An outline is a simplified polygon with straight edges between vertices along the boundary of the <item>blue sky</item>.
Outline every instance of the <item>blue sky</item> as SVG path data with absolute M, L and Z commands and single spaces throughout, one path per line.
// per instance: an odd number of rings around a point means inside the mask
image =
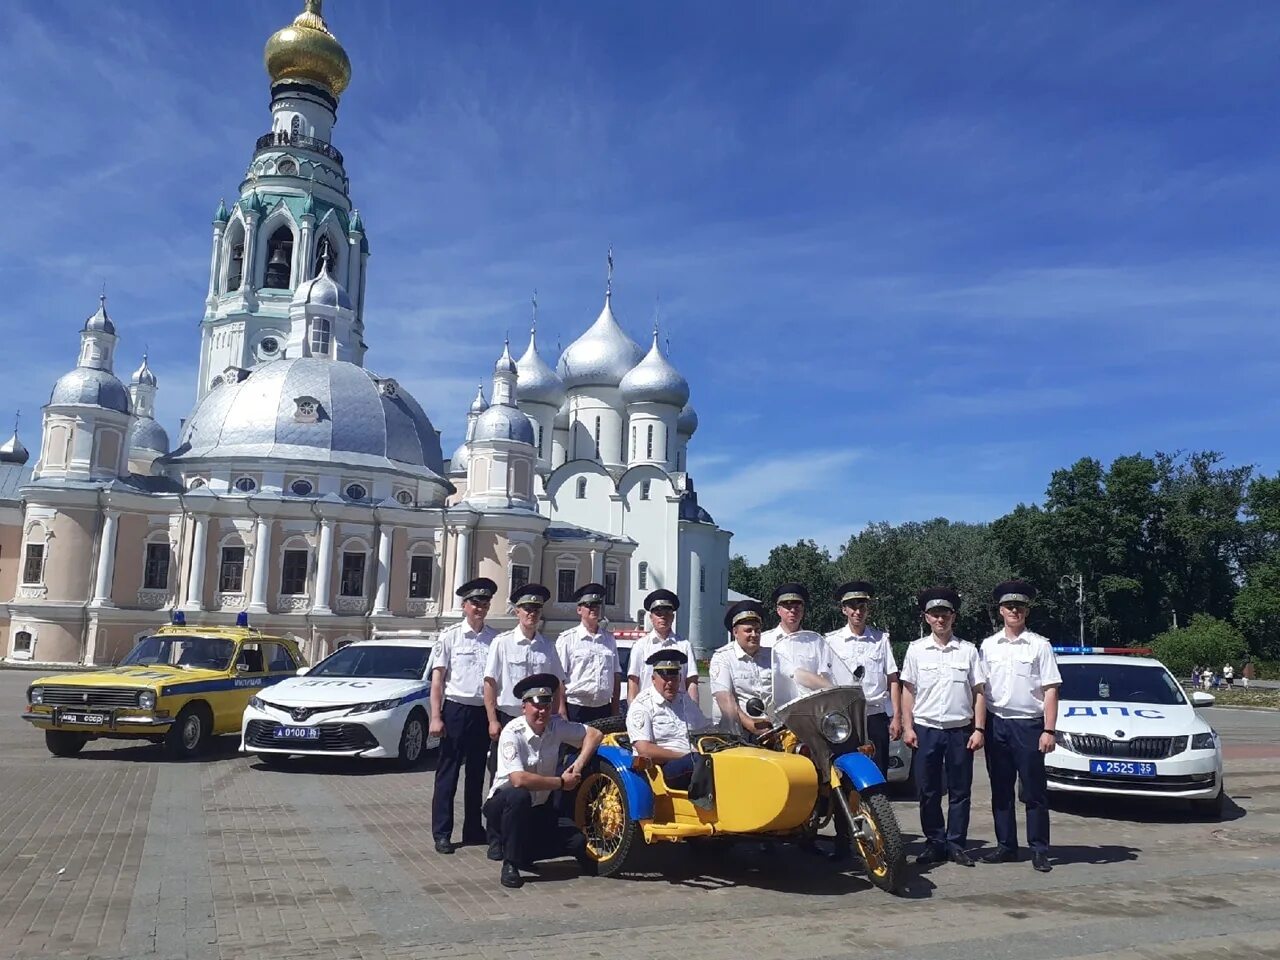
M 615 309 L 632 336 L 645 343 L 658 301 L 673 360 L 689 379 L 701 422 L 689 459 L 704 505 L 736 535 L 733 549 L 759 561 L 775 543 L 809 536 L 834 547 L 870 520 L 991 519 L 1042 494 L 1050 472 L 1083 456 L 1218 448 L 1232 461 L 1276 471 L 1279 282 L 1275 274 L 1280 10 L 1273 3 L 744 3 L 394 3 L 385 0 L 329 0 L 324 14 L 354 63 L 335 132 L 372 245 L 367 312 L 369 365 L 410 387 L 454 448 L 476 383 L 487 377 L 506 330 L 521 347 L 536 286 L 543 348 L 572 341 L 599 313 L 607 245 L 616 249 Z M 105 4 L 35 1 L 0 4 L 0 164 L 8 228 L 0 233 L 0 323 L 5 343 L 0 412 L 21 407 L 27 443 L 53 380 L 75 362 L 78 329 L 104 281 L 122 338 L 117 369 L 128 375 L 146 343 L 160 379 L 159 414 L 172 435 L 191 404 L 214 208 L 232 198 L 269 113 L 261 45 L 301 7 L 297 0 Z

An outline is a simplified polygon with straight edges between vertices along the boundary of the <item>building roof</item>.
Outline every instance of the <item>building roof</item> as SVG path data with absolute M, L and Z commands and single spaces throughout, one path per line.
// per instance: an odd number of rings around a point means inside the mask
M 20 488 L 30 483 L 33 467 L 24 463 L 8 462 L 0 462 L 0 500 L 18 500 Z

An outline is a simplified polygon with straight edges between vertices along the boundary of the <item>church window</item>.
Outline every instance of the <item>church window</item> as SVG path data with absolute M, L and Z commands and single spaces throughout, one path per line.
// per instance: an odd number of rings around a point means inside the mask
M 342 559 L 340 592 L 342 596 L 355 597 L 363 597 L 365 585 L 366 553 L 361 552 L 353 552 L 349 551 L 343 553 Z
M 293 235 L 288 225 L 281 225 L 269 238 L 267 248 L 267 264 L 262 287 L 270 289 L 289 289 L 291 284 Z
M 612 606 L 617 604 L 617 578 L 618 576 L 616 571 L 607 571 L 604 576 L 605 596 L 604 602 L 606 606 Z
M 45 544 L 28 543 L 26 547 L 23 570 L 23 584 L 42 584 L 45 562 Z
M 153 542 L 146 545 L 143 582 L 143 589 L 152 590 L 162 590 L 167 588 L 171 561 L 171 548 L 169 542 Z
M 330 350 L 331 332 L 330 321 L 326 318 L 312 318 L 310 343 L 311 353 L 315 356 L 328 357 Z
M 646 454 L 646 460 L 653 460 L 654 438 L 654 426 L 650 423 L 647 427 Z
M 294 115 L 291 120 L 290 129 L 290 134 L 291 138 L 297 138 L 302 136 L 302 118 L 298 115 Z
M 585 477 L 579 477 L 576 483 L 576 499 L 586 499 L 587 481 Z
M 188 489 L 195 490 L 203 487 L 206 485 L 206 481 L 202 478 L 196 477 L 191 480 L 188 485 Z
M 307 577 L 309 561 L 309 551 L 305 549 L 287 549 L 283 551 L 281 578 L 281 595 L 295 596 L 307 594 Z
M 352 483 L 347 486 L 345 490 L 346 497 L 351 500 L 364 500 L 368 495 L 366 487 L 358 483 Z
M 241 546 L 224 546 L 221 551 L 221 556 L 219 582 L 219 591 L 223 593 L 238 593 L 243 591 L 243 581 L 245 557 L 245 548 Z
M 664 428 L 664 463 L 668 463 L 670 460 L 670 436 L 669 429 Z
M 287 158 L 280 160 L 277 166 L 277 173 L 286 176 L 291 176 L 297 174 L 297 165 L 292 159 Z
M 637 426 L 633 424 L 631 428 L 631 459 L 635 460 L 637 453 Z
M 294 399 L 295 405 L 294 421 L 302 423 L 316 423 L 319 418 L 319 403 L 316 398 L 309 396 L 299 396 Z M 296 488 L 295 493 L 300 496 L 305 496 L 310 493 L 310 489 L 305 493 L 297 493 Z
M 32 634 L 28 631 L 23 630 L 16 633 L 14 639 L 14 653 L 32 653 L 33 641 Z
M 557 570 L 557 596 L 558 602 L 565 603 L 573 602 L 576 588 L 576 570 L 569 568 Z
M 706 591 L 706 569 L 704 564 L 700 564 L 699 571 L 699 591 L 705 593 Z
M 309 480 L 303 479 L 297 479 L 291 484 L 290 489 L 295 496 L 304 497 L 310 496 L 314 489 L 313 485 Z
M 413 502 L 413 495 L 410 491 L 402 489 L 396 492 L 395 497 L 397 502 L 404 506 L 410 506 Z
M 411 557 L 409 575 L 409 598 L 414 599 L 425 599 L 431 596 L 433 573 L 433 557 L 429 555 L 419 555 Z
M 237 479 L 234 484 L 236 490 L 243 493 L 253 493 L 257 488 L 257 482 L 251 477 L 244 476 Z
M 648 564 L 646 560 L 639 563 L 638 572 L 638 588 L 644 590 L 648 588 Z
M 232 292 L 240 289 L 242 283 L 244 250 L 244 244 L 241 239 L 233 242 L 230 248 L 230 257 L 228 268 L 227 291 Z
M 530 566 L 523 564 L 512 564 L 510 567 L 510 593 L 513 594 L 519 589 L 530 582 L 531 574 Z
M 600 448 L 601 434 L 601 417 L 596 415 L 594 425 L 594 439 L 596 450 L 596 460 L 601 458 Z
M 542 442 L 543 432 L 540 424 L 534 424 L 535 434 L 535 446 L 539 457 L 543 457 L 544 455 L 542 447 Z
M 641 485 L 640 498 L 642 500 L 649 500 L 651 491 L 651 481 L 647 479 L 642 481 Z

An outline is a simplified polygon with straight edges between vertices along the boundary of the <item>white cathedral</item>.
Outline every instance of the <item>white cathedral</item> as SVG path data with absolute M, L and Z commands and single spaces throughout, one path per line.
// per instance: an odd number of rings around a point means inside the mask
M 663 354 L 656 331 L 647 354 L 619 325 L 607 291 L 600 315 L 551 367 L 539 353 L 533 334 L 518 361 L 505 345 L 493 369 L 490 396 L 480 391 L 469 409 L 464 443 L 444 462 L 438 433 L 420 406 L 394 379 L 368 371 L 364 305 L 370 248 L 332 132 L 351 70 L 347 55 L 322 18 L 320 0 L 306 0 L 304 12 L 268 40 L 264 60 L 272 82 L 271 130 L 258 139 L 235 206 L 217 208 L 201 337 L 196 403 L 174 444 L 154 417 L 157 382 L 144 357 L 126 385 L 115 373 L 119 333 L 103 301 L 83 326 L 77 365 L 56 382 L 43 412 L 39 452 L 33 464 L 17 433 L 0 451 L 0 633 L 5 661 L 52 664 L 109 663 L 178 609 L 192 622 L 231 623 L 242 610 L 264 631 L 293 635 L 313 662 L 347 640 L 379 635 L 432 636 L 461 617 L 454 589 L 475 575 L 491 577 L 503 596 L 525 581 L 543 582 L 552 592 L 543 630 L 551 635 L 577 621 L 572 591 L 592 579 L 606 585 L 606 615 L 616 630 L 645 629 L 642 597 L 657 586 L 675 590 L 683 600 L 677 627 L 705 652 L 722 643 L 730 535 L 699 505 L 687 467 L 687 446 L 698 425 L 687 382 Z M 496 602 L 489 622 L 501 628 L 514 622 L 508 607 Z

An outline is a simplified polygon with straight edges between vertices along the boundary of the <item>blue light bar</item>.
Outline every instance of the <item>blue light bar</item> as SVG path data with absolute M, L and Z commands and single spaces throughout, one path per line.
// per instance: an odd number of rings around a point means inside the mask
M 1091 654 L 1149 656 L 1152 652 L 1151 648 L 1123 647 L 1062 646 L 1053 646 L 1054 654 L 1065 655 L 1087 655 Z
M 242 611 L 237 614 L 236 621 L 236 627 L 248 627 L 249 621 L 247 612 Z
M 185 626 L 185 616 L 184 611 L 176 610 L 172 612 L 171 619 L 171 624 L 178 626 Z

